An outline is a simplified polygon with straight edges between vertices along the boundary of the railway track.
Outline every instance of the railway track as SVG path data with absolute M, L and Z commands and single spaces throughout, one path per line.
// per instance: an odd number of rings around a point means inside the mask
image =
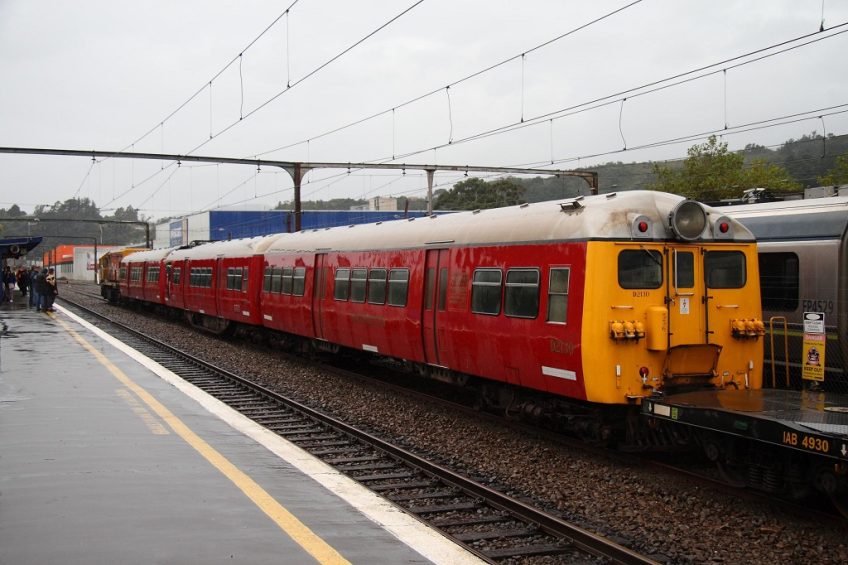
M 79 314 L 188 381 L 378 494 L 452 539 L 486 561 L 492 563 L 532 562 L 534 558 L 544 558 L 547 562 L 582 563 L 654 563 L 650 559 L 548 513 L 463 476 L 379 438 L 200 359 L 114 321 L 63 296 L 61 300 Z

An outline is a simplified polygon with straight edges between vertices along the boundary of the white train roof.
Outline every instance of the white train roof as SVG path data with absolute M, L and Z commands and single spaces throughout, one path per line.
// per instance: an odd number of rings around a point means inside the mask
M 738 205 L 716 208 L 719 211 L 723 211 L 729 216 L 742 222 L 760 240 L 812 239 L 835 238 L 844 237 L 848 228 L 848 197 L 842 196 Z
M 231 257 L 237 257 L 250 256 L 264 253 L 270 244 L 280 237 L 287 234 L 272 234 L 268 235 L 231 240 L 218 241 L 200 244 L 192 247 L 177 248 L 168 256 L 168 260 L 175 261 L 186 259 L 196 260 L 201 259 L 211 259 L 224 256 Z
M 282 235 L 268 246 L 267 253 L 297 251 L 348 250 L 383 248 L 413 248 L 439 244 L 452 245 L 490 244 L 595 239 L 632 240 L 632 223 L 642 215 L 652 222 L 647 239 L 666 240 L 675 238 L 668 226 L 669 213 L 685 198 L 675 195 L 651 191 L 628 191 L 623 192 L 469 212 L 464 212 L 411 219 L 305 231 Z M 712 239 L 712 224 L 724 214 L 722 210 L 703 206 L 707 213 L 708 225 L 703 234 L 704 239 Z M 731 220 L 733 239 L 737 241 L 753 241 L 751 233 L 738 222 Z
M 170 247 L 168 248 L 160 248 L 149 250 L 136 252 L 126 256 L 123 261 L 127 263 L 136 263 L 160 261 L 176 248 Z

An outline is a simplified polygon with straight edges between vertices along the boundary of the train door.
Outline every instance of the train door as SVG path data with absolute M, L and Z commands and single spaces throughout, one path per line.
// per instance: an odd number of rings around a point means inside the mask
M 446 304 L 448 277 L 448 265 L 449 251 L 444 248 L 439 250 L 428 250 L 426 255 L 423 298 L 424 302 L 422 310 L 422 339 L 424 346 L 425 361 L 429 364 L 441 366 L 439 351 L 439 337 L 440 333 L 439 318 L 445 312 Z
M 324 339 L 323 322 L 322 307 L 325 294 L 327 274 L 326 261 L 326 254 L 316 254 L 314 264 L 314 285 L 312 297 L 313 335 L 319 339 Z
M 703 268 L 703 257 L 698 247 L 690 246 L 672 246 L 667 249 L 668 282 L 667 287 L 667 299 L 669 315 L 669 347 L 709 343 L 705 310 L 706 295 Z
M 705 270 L 705 257 L 700 248 L 686 245 L 671 245 L 665 248 L 667 270 L 666 299 L 668 311 L 668 353 L 665 372 L 670 381 L 665 382 L 669 386 L 693 384 L 709 381 L 715 373 L 722 347 L 711 342 L 712 333 L 708 313 L 710 297 L 708 291 Z

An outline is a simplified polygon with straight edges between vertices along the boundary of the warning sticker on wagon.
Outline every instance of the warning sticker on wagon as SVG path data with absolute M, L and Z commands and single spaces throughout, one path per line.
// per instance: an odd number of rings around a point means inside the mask
M 824 381 L 825 353 L 826 336 L 823 334 L 805 334 L 803 339 L 802 358 L 802 378 L 806 380 Z

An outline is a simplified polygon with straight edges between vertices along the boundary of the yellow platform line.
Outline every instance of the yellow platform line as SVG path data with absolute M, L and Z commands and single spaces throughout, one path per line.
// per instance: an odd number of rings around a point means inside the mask
M 166 422 L 170 428 L 223 474 L 289 536 L 320 563 L 333 564 L 349 564 L 346 559 L 287 510 L 250 477 L 239 469 L 200 437 L 148 392 L 136 383 L 64 321 L 57 317 L 55 319 L 71 336 L 100 362 L 117 379 L 135 394 L 143 402 Z

